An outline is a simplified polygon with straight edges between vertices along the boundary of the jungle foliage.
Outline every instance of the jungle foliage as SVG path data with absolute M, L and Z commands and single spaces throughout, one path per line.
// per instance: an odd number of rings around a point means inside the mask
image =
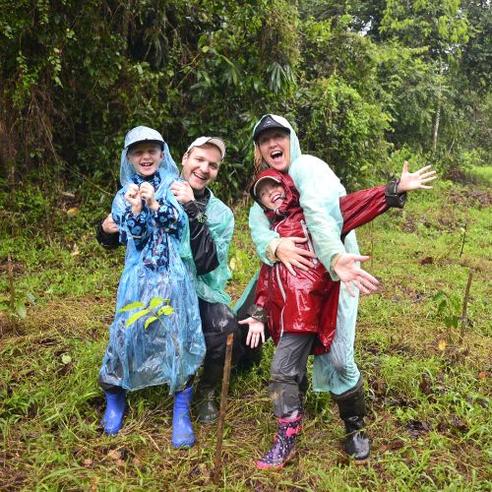
M 250 2 L 223 0 L 147 0 L 124 2 L 117 0 L 21 0 L 16 2 L 2 1 L 0 12 L 0 172 L 5 184 L 43 179 L 78 183 L 83 176 L 113 192 L 117 187 L 118 153 L 125 131 L 136 124 L 148 124 L 163 132 L 176 160 L 192 139 L 201 134 L 220 134 L 228 143 L 228 157 L 217 185 L 219 193 L 230 200 L 239 197 L 251 174 L 251 130 L 256 119 L 265 112 L 282 113 L 297 123 L 304 151 L 314 153 L 328 162 L 349 186 L 363 183 L 368 176 L 393 170 L 388 160 L 396 152 L 413 152 L 447 170 L 469 163 L 478 165 L 490 159 L 492 13 L 489 1 L 457 0 L 386 1 L 276 0 Z

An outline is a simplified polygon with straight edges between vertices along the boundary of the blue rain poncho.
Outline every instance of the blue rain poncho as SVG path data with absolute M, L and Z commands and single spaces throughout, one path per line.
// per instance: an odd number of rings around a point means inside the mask
M 215 244 L 217 259 L 219 264 L 215 269 L 208 273 L 196 276 L 196 291 L 199 298 L 210 303 L 221 303 L 228 304 L 231 300 L 230 296 L 225 292 L 225 288 L 227 281 L 231 278 L 231 274 L 228 264 L 228 256 L 230 243 L 232 239 L 234 228 L 234 217 L 231 209 L 227 206 L 209 190 L 210 197 L 205 210 L 207 219 L 206 223 L 208 227 Z M 189 235 L 187 241 L 183 240 L 183 244 L 181 254 L 182 258 L 192 258 L 189 237 Z M 194 272 L 196 275 L 196 268 Z
M 302 154 L 298 138 L 293 128 L 285 118 L 275 115 L 269 115 L 282 125 L 290 129 L 290 149 L 291 163 L 288 170 L 300 195 L 300 204 L 304 212 L 306 223 L 310 232 L 316 254 L 330 274 L 333 280 L 339 279 L 331 267 L 331 261 L 334 255 L 345 252 L 359 254 L 355 232 L 350 232 L 342 243 L 340 238 L 343 222 L 339 204 L 339 197 L 346 195 L 346 191 L 338 178 L 325 162 L 313 156 Z M 337 315 L 337 331 L 335 337 L 344 336 L 348 351 L 352 350 L 358 304 L 358 295 L 352 297 L 342 283 L 340 291 L 339 303 Z M 280 235 L 270 229 L 269 221 L 260 206 L 256 202 L 250 209 L 249 222 L 252 238 L 261 261 L 267 264 L 272 264 L 266 254 L 269 243 Z M 313 369 L 313 390 L 318 391 L 333 390 L 332 378 L 333 366 L 329 353 L 315 357 Z M 238 302 L 238 307 L 246 297 L 247 291 Z
M 156 191 L 154 196 L 161 206 L 156 213 L 145 207 L 135 219 L 124 197 L 130 183 L 140 184 L 143 180 L 135 171 L 127 157 L 127 146 L 122 152 L 120 177 L 123 188 L 117 193 L 113 202 L 112 215 L 120 230 L 120 241 L 126 244 L 125 266 L 118 287 L 115 318 L 110 328 L 110 338 L 100 372 L 100 382 L 133 390 L 155 385 L 167 384 L 171 393 L 182 388 L 189 377 L 195 373 L 200 366 L 205 353 L 205 344 L 201 327 L 192 262 L 181 258 L 182 243 L 189 236 L 187 217 L 169 189 L 171 182 L 177 179 L 178 174 L 176 166 L 169 153 L 168 147 L 164 144 L 164 157 L 157 172 L 151 181 Z M 137 311 L 119 312 L 121 308 L 137 301 L 147 306 L 153 297 L 168 299 L 174 311 L 145 327 L 146 315 L 127 327 L 125 322 Z

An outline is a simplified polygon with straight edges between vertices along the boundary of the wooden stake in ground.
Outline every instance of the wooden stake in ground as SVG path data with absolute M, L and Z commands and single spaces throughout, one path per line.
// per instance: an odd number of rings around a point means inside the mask
M 467 223 L 465 223 L 463 228 L 462 231 L 462 238 L 460 251 L 459 255 L 460 259 L 462 255 L 464 250 L 466 240 L 467 230 Z
M 11 312 L 14 313 L 15 311 L 15 296 L 16 298 L 13 271 L 13 265 L 10 254 L 8 255 L 7 264 L 7 274 L 10 298 L 9 301 Z
M 460 339 L 460 343 L 463 343 L 465 328 L 467 321 L 467 307 L 469 295 L 473 274 L 472 270 L 470 270 L 463 300 L 462 312 L 461 316 Z
M 222 468 L 222 453 L 223 433 L 227 401 L 231 368 L 232 353 L 232 349 L 234 334 L 230 333 L 227 338 L 226 345 L 226 350 L 221 395 L 220 408 L 217 426 L 217 439 L 214 463 L 214 469 L 212 475 L 214 482 L 218 482 Z

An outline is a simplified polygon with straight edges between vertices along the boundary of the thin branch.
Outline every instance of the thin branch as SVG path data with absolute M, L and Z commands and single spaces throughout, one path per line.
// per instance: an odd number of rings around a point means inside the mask
M 232 349 L 234 334 L 230 333 L 227 338 L 225 360 L 222 385 L 220 408 L 217 427 L 217 439 L 214 463 L 214 469 L 212 475 L 214 483 L 218 481 L 222 470 L 222 453 L 223 433 L 226 409 L 227 405 L 227 397 L 229 386 L 230 375 L 231 369 Z

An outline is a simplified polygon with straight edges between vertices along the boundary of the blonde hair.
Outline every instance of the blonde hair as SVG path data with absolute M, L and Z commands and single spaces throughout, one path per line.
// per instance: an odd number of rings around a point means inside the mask
M 262 156 L 258 145 L 255 142 L 254 147 L 254 174 L 255 176 L 260 172 L 263 170 L 268 169 L 269 166 L 265 163 Z

